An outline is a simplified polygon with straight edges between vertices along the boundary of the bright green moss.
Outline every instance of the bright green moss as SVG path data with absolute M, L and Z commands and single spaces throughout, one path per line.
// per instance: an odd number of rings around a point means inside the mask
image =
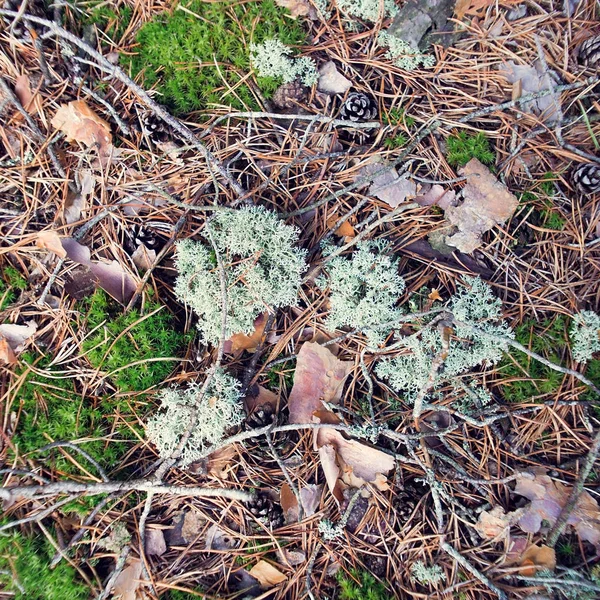
M 139 76 L 145 87 L 155 87 L 159 94 L 157 99 L 179 115 L 201 109 L 210 104 L 224 104 L 240 109 L 257 107 L 256 99 L 247 85 L 239 85 L 241 78 L 247 76 L 249 68 L 250 43 L 260 43 L 269 38 L 277 38 L 287 45 L 299 45 L 305 42 L 305 34 L 299 22 L 291 19 L 273 0 L 254 1 L 246 3 L 220 2 L 215 3 L 198 0 L 182 3 L 169 14 L 164 12 L 142 27 L 136 35 L 138 55 L 122 57 L 134 76 Z M 272 78 L 258 78 L 258 84 L 265 96 L 272 94 L 279 82 Z
M 4 310 L 10 305 L 15 302 L 18 296 L 18 292 L 27 288 L 27 282 L 17 269 L 11 266 L 6 266 L 0 270 L 0 311 Z
M 339 596 L 340 600 L 388 600 L 390 593 L 383 584 L 376 580 L 374 576 L 365 570 L 351 569 L 349 576 L 342 570 L 338 571 L 337 578 L 339 586 Z
M 502 379 L 501 390 L 507 400 L 514 402 L 526 402 L 535 397 L 552 393 L 558 390 L 563 379 L 563 375 L 546 366 L 517 350 L 511 349 L 508 355 L 500 362 L 497 370 Z M 568 344 L 567 325 L 567 320 L 564 316 L 560 315 L 553 320 L 547 319 L 541 322 L 534 320 L 527 320 L 515 328 L 516 341 L 553 362 L 559 364 L 563 361 L 561 355 L 566 349 Z
M 122 6 L 115 10 L 103 0 L 92 0 L 89 2 L 77 2 L 76 7 L 83 11 L 77 20 L 82 26 L 91 25 L 96 25 L 97 29 L 104 35 L 116 41 L 121 39 L 130 24 L 133 13 L 133 9 L 129 6 Z
M 75 569 L 63 560 L 54 568 L 50 569 L 50 559 L 54 553 L 54 549 L 41 535 L 34 537 L 27 537 L 15 532 L 0 536 L 0 589 L 11 592 L 17 600 L 87 600 L 89 596 L 89 588 L 79 578 Z M 16 576 L 16 582 L 12 579 L 13 572 Z
M 172 315 L 158 303 L 150 302 L 146 304 L 143 317 L 137 309 L 123 314 L 122 308 L 111 301 L 103 291 L 99 290 L 81 306 L 87 312 L 86 323 L 88 331 L 95 331 L 83 342 L 83 351 L 93 367 L 109 374 L 110 379 L 120 391 L 143 391 L 164 381 L 172 371 L 177 360 L 188 337 L 177 330 Z
M 465 131 L 460 131 L 455 135 L 451 136 L 446 140 L 448 164 L 454 167 L 464 167 L 472 158 L 476 158 L 482 163 L 489 166 L 495 164 L 496 156 L 491 147 L 489 141 L 483 132 L 479 132 L 476 134 L 470 134 Z

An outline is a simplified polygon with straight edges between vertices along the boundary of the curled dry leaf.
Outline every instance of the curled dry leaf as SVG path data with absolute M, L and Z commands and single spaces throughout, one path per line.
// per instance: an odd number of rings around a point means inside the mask
M 247 335 L 243 333 L 233 334 L 231 338 L 224 343 L 224 351 L 227 353 L 237 353 L 246 350 L 250 352 L 255 352 L 263 337 L 265 328 L 268 320 L 268 313 L 265 312 L 258 316 L 254 322 L 255 329 L 251 334 Z
M 23 107 L 29 114 L 39 113 L 41 116 L 42 112 L 42 105 L 40 97 L 37 91 L 33 93 L 30 78 L 24 74 L 16 77 L 14 89 L 15 93 Z M 37 87 L 35 83 L 33 87 Z M 37 85 L 39 86 L 39 80 Z
M 415 197 L 414 201 L 421 206 L 429 206 L 436 205 L 445 210 L 450 206 L 454 206 L 456 202 L 456 193 L 452 190 L 447 190 L 442 186 L 438 184 L 434 184 L 427 190 Z
M 518 521 L 519 526 L 526 532 L 533 533 L 540 531 L 543 519 L 554 525 L 563 508 L 567 502 L 572 488 L 550 478 L 543 469 L 536 469 L 533 478 L 524 474 L 517 481 L 514 493 L 526 497 L 531 501 Z M 600 512 L 597 501 L 585 490 L 580 496 L 567 521 L 567 525 L 574 528 L 582 540 L 590 542 L 600 549 Z
M 369 196 L 374 196 L 381 200 L 393 208 L 396 207 L 410 198 L 414 198 L 417 194 L 417 187 L 415 183 L 409 179 L 407 175 L 399 176 L 395 168 L 390 167 L 374 177 L 370 186 L 367 192 Z M 380 162 L 371 162 L 364 166 L 359 173 L 359 178 L 365 177 L 377 172 L 385 168 L 384 164 Z
M 275 567 L 265 560 L 260 560 L 255 566 L 250 569 L 249 574 L 259 581 L 262 587 L 266 589 L 273 587 L 285 581 L 288 578 Z
M 64 133 L 68 142 L 74 141 L 81 143 L 88 147 L 97 146 L 101 164 L 106 165 L 112 150 L 112 137 L 109 124 L 95 113 L 84 101 L 75 101 L 61 105 L 51 121 L 52 126 Z
M 33 321 L 29 321 L 24 325 L 6 323 L 0 325 L 0 363 L 3 362 L 7 364 L 15 364 L 17 361 L 16 355 L 24 349 L 27 342 L 37 331 L 37 324 Z
M 313 414 L 323 407 L 322 400 L 332 403 L 337 403 L 341 397 L 344 382 L 352 367 L 352 363 L 338 360 L 327 348 L 315 343 L 308 342 L 303 344 L 298 354 L 294 382 L 289 399 L 289 423 L 313 423 Z
M 95 183 L 95 178 L 92 174 L 91 170 L 87 169 L 83 169 L 78 173 L 79 185 L 80 189 L 79 193 L 71 195 L 70 192 L 65 201 L 63 209 L 63 216 L 66 223 L 69 224 L 76 222 L 81 218 L 81 213 L 87 206 L 87 200 L 93 191 Z
M 334 234 L 338 236 L 347 238 L 351 238 L 355 237 L 356 233 L 354 228 L 348 220 L 347 220 L 334 231 Z M 330 230 L 336 224 L 339 219 L 339 217 L 335 215 L 331 215 L 327 220 L 327 226 Z
M 142 582 L 140 578 L 142 571 L 142 562 L 138 559 L 129 559 L 127 562 L 125 567 L 118 576 L 115 582 L 112 592 L 114 598 L 120 598 L 120 600 L 136 600 L 137 592 Z
M 315 513 L 319 507 L 323 486 L 322 484 L 317 485 L 311 484 L 301 488 L 299 492 L 305 517 L 309 517 L 315 514 Z
M 328 94 L 345 94 L 352 86 L 352 82 L 339 72 L 334 62 L 332 61 L 327 61 L 319 70 L 319 77 L 317 85 L 319 91 Z
M 518 200 L 481 162 L 474 158 L 459 172 L 467 177 L 467 183 L 463 190 L 463 203 L 456 207 L 450 206 L 445 211 L 445 215 L 450 224 L 456 227 L 458 231 L 446 237 L 445 242 L 463 252 L 470 253 L 482 245 L 481 236 L 495 226 L 505 223 L 512 215 L 518 206 Z
M 212 550 L 212 549 L 220 551 L 233 549 L 238 545 L 238 541 L 230 534 L 224 530 L 220 528 L 217 524 L 213 524 L 207 531 L 206 535 L 205 544 L 206 550 Z
M 286 549 L 288 548 L 284 548 L 278 552 L 278 560 L 283 564 L 289 565 L 291 567 L 297 566 L 305 562 L 307 557 L 305 553 L 301 551 L 291 550 Z
M 46 230 L 37 232 L 36 243 L 37 247 L 48 250 L 52 252 L 61 258 L 65 258 L 67 254 L 61 242 L 61 239 L 57 232 L 52 230 Z
M 238 453 L 235 444 L 231 444 L 210 454 L 207 460 L 207 471 L 209 475 L 222 479 L 227 479 L 229 475 L 229 469 Z
M 506 514 L 504 508 L 500 506 L 496 506 L 490 511 L 481 511 L 478 521 L 474 527 L 481 537 L 485 539 L 502 539 L 509 536 L 511 526 L 516 524 L 524 512 L 523 508 Z
M 281 486 L 280 497 L 280 502 L 286 524 L 297 522 L 299 517 L 299 506 L 298 501 L 289 484 L 286 482 Z
M 157 255 L 155 250 L 147 248 L 144 244 L 140 244 L 136 249 L 131 256 L 133 263 L 142 271 L 147 271 L 151 269 L 154 264 L 156 260 Z
M 517 561 L 517 565 L 521 567 L 520 574 L 524 576 L 535 576 L 536 572 L 543 569 L 554 570 L 556 566 L 556 557 L 555 550 L 545 545 L 540 546 L 534 545 L 530 545 Z
M 276 4 L 281 7 L 289 10 L 292 18 L 303 17 L 307 16 L 314 20 L 318 18 L 315 8 L 306 0 L 276 0 Z

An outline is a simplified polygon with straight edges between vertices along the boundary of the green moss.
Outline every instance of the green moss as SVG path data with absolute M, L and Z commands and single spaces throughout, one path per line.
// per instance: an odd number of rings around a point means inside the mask
M 559 213 L 554 205 L 553 200 L 556 194 L 554 181 L 556 176 L 552 173 L 546 173 L 530 190 L 518 194 L 519 199 L 522 204 L 531 204 L 536 207 L 532 214 L 533 222 L 540 225 L 546 229 L 560 231 L 564 229 L 566 221 Z
M 376 580 L 374 576 L 366 571 L 357 569 L 351 569 L 349 575 L 342 571 L 338 571 L 337 578 L 339 586 L 339 598 L 342 600 L 388 600 L 390 593 L 383 584 Z
M 559 389 L 564 376 L 560 373 L 546 366 L 515 349 L 511 349 L 508 355 L 499 363 L 497 371 L 502 379 L 501 391 L 507 400 L 514 402 L 526 402 L 537 396 L 551 394 Z M 562 363 L 561 355 L 568 347 L 567 320 L 564 316 L 560 315 L 552 320 L 547 319 L 541 322 L 534 320 L 528 320 L 515 328 L 516 341 L 557 364 Z
M 489 141 L 483 132 L 479 132 L 476 134 L 470 134 L 465 131 L 460 131 L 455 135 L 451 136 L 446 140 L 447 154 L 447 161 L 452 167 L 464 166 L 473 158 L 477 159 L 482 163 L 489 166 L 495 164 L 496 156 L 490 145 Z
M 18 533 L 12 533 L 8 535 L 0 536 L 0 588 L 12 592 L 17 600 L 87 600 L 89 596 L 89 589 L 83 581 L 79 580 L 76 570 L 63 560 L 54 568 L 50 569 L 50 560 L 54 553 L 54 548 L 40 535 L 36 537 L 26 537 Z M 16 575 L 16 581 L 13 580 L 12 574 Z
M 288 361 L 275 366 L 269 370 L 266 374 L 269 389 L 284 389 L 291 390 L 294 382 L 295 361 Z
M 18 296 L 18 292 L 27 288 L 27 280 L 22 276 L 18 270 L 11 266 L 6 266 L 0 270 L 0 311 L 4 310 L 10 305 L 15 302 Z
M 299 45 L 305 41 L 305 34 L 299 22 L 293 20 L 271 0 L 255 1 L 246 3 L 220 2 L 215 3 L 198 0 L 180 3 L 171 14 L 163 13 L 142 27 L 136 35 L 138 55 L 123 57 L 124 63 L 129 66 L 133 75 L 138 76 L 146 87 L 155 87 L 159 94 L 158 99 L 178 115 L 205 108 L 208 104 L 225 104 L 240 109 L 257 107 L 257 103 L 248 86 L 239 81 L 248 74 L 250 42 L 261 43 L 266 39 L 276 37 L 287 45 Z M 280 83 L 272 78 L 257 78 L 258 85 L 268 98 Z
M 400 127 L 406 132 L 415 125 L 415 119 L 412 117 L 406 114 L 405 109 L 398 107 L 394 107 L 383 117 L 385 122 L 389 125 L 395 128 Z M 385 148 L 389 150 L 393 150 L 405 146 L 408 141 L 408 136 L 404 132 L 399 132 L 384 139 L 383 143 Z
M 176 330 L 173 316 L 159 304 L 154 302 L 147 303 L 143 317 L 137 309 L 126 313 L 102 291 L 98 289 L 91 298 L 82 303 L 82 310 L 86 311 L 87 330 L 94 332 L 83 342 L 83 351 L 92 366 L 108 373 L 111 380 L 120 391 L 143 391 L 164 381 L 174 368 L 174 364 L 188 337 Z
M 93 0 L 89 2 L 79 2 L 75 5 L 83 12 L 78 19 L 79 23 L 84 26 L 91 25 L 96 25 L 97 29 L 110 38 L 114 40 L 120 40 L 130 24 L 133 13 L 133 9 L 129 6 L 121 6 L 116 10 L 112 8 L 103 0 Z

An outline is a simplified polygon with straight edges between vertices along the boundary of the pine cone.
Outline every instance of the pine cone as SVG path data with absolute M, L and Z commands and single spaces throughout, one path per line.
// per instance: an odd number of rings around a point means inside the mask
M 282 527 L 284 523 L 284 518 L 283 511 L 279 503 L 274 500 L 267 492 L 258 492 L 256 498 L 248 506 L 251 513 L 272 530 Z
M 281 109 L 289 109 L 297 107 L 297 104 L 305 99 L 307 95 L 308 88 L 296 80 L 290 83 L 286 83 L 280 86 L 275 92 L 272 99 L 275 106 Z
M 580 46 L 578 52 L 578 59 L 581 64 L 591 69 L 596 69 L 600 68 L 600 35 L 597 35 L 585 40 Z
M 600 166 L 597 164 L 591 164 L 585 163 L 577 166 L 572 173 L 572 182 L 579 191 L 584 194 L 592 194 L 600 191 Z
M 345 119 L 357 122 L 363 122 L 372 120 L 377 117 L 378 112 L 376 100 L 362 93 L 354 92 L 349 95 L 343 104 L 340 111 L 341 116 Z
M 129 254 L 133 254 L 139 246 L 144 245 L 149 250 L 155 250 L 163 245 L 160 237 L 153 231 L 139 224 L 134 224 L 131 228 L 126 230 L 124 242 L 125 247 Z
M 249 430 L 260 428 L 273 423 L 277 420 L 277 416 L 275 415 L 274 408 L 269 404 L 263 404 L 247 416 L 244 424 L 246 429 Z
M 155 145 L 167 142 L 171 137 L 169 129 L 165 122 L 153 113 L 147 113 L 142 120 L 143 133 L 148 136 L 151 143 Z
M 426 492 L 424 486 L 407 483 L 404 488 L 397 491 L 393 505 L 395 512 L 401 522 L 405 522 L 409 519 L 416 507 L 419 501 Z

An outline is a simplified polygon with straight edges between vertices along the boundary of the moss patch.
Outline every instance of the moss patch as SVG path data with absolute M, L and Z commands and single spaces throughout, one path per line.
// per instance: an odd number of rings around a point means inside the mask
M 11 266 L 6 266 L 0 270 L 0 311 L 6 309 L 10 304 L 14 303 L 17 299 L 19 292 L 27 288 L 27 282 L 24 277 L 20 274 L 18 270 Z
M 450 165 L 454 167 L 463 167 L 473 158 L 477 159 L 483 164 L 489 166 L 495 164 L 496 156 L 492 149 L 489 141 L 483 132 L 479 132 L 476 134 L 469 134 L 464 131 L 460 131 L 455 135 L 448 138 L 446 142 L 447 146 L 447 160 Z
M 340 592 L 339 597 L 342 600 L 387 600 L 390 594 L 384 585 L 375 579 L 373 575 L 363 570 L 351 569 L 349 575 L 339 570 L 337 577 Z
M 210 104 L 226 104 L 238 109 L 257 107 L 257 103 L 248 86 L 239 82 L 248 74 L 250 43 L 260 43 L 269 38 L 278 37 L 285 45 L 298 45 L 305 42 L 305 34 L 299 22 L 293 20 L 271 0 L 259 2 L 237 3 L 230 2 L 216 3 L 194 0 L 179 4 L 170 14 L 164 12 L 142 27 L 136 35 L 138 55 L 123 57 L 122 61 L 129 67 L 134 76 L 139 76 L 146 87 L 155 87 L 159 94 L 158 99 L 178 115 L 201 109 Z M 278 82 L 272 78 L 257 78 L 258 85 L 267 97 L 276 89 Z

